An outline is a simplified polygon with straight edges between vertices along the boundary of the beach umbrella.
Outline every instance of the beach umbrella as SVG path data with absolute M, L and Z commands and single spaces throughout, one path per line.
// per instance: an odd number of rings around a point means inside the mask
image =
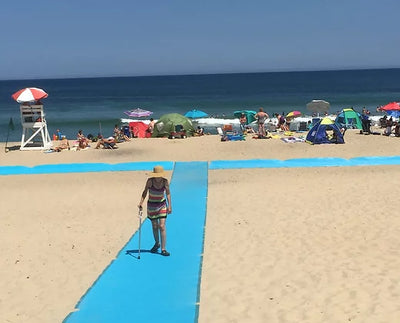
M 247 120 L 247 124 L 249 124 L 256 120 L 255 117 L 255 116 L 257 112 L 252 110 L 237 110 L 239 111 L 234 111 L 234 115 L 236 118 L 240 118 L 242 114 L 245 114 Z
M 400 103 L 398 102 L 392 102 L 388 104 L 379 108 L 379 110 L 384 111 L 400 111 Z
M 30 88 L 25 88 L 20 90 L 16 92 L 12 95 L 12 98 L 19 103 L 31 102 L 41 100 L 39 99 L 47 98 L 48 94 L 42 89 L 33 87 L 28 87 Z
M 123 112 L 130 117 L 147 117 L 154 113 L 153 112 L 139 108 L 138 108 L 128 111 Z
M 297 110 L 289 112 L 286 116 L 286 118 L 294 118 L 299 117 L 303 114 L 299 111 L 295 111 Z
M 396 118 L 400 117 L 400 103 L 398 102 L 392 102 L 388 104 L 379 108 L 379 110 L 385 112 L 391 116 Z
M 313 100 L 307 104 L 307 109 L 314 113 L 327 113 L 330 107 L 330 103 L 326 101 L 322 100 Z
M 186 112 L 184 116 L 188 118 L 196 119 L 201 118 L 208 117 L 208 114 L 206 112 L 199 110 L 195 109 L 189 110 L 191 111 Z

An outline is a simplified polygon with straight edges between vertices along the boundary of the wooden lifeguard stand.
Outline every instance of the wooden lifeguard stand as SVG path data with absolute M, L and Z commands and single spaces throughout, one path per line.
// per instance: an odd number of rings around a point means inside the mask
M 22 134 L 20 150 L 46 150 L 52 148 L 52 142 L 48 132 L 47 125 L 43 108 L 43 105 L 31 105 L 27 103 L 20 105 L 22 132 Z

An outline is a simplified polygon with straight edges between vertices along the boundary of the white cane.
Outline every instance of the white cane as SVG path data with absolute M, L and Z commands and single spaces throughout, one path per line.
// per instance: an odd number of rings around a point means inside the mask
M 138 249 L 138 259 L 140 259 L 141 243 L 141 227 L 143 211 L 142 207 L 139 207 L 139 232 Z

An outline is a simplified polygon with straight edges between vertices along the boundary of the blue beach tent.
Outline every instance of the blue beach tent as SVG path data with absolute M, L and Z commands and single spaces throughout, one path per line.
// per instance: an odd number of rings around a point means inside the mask
M 318 121 L 309 131 L 306 138 L 306 142 L 312 144 L 321 144 L 340 143 L 344 143 L 343 135 L 340 130 L 337 124 L 332 120 L 326 117 Z

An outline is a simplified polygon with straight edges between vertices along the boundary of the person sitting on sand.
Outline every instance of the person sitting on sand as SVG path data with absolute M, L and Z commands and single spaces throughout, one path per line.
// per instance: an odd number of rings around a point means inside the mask
M 370 134 L 371 132 L 371 120 L 369 118 L 368 114 L 364 114 L 364 112 L 361 116 L 362 128 L 362 133 Z
M 99 149 L 102 145 L 104 149 L 105 147 L 106 149 L 106 145 L 110 146 L 110 147 L 114 148 L 116 144 L 116 141 L 114 137 L 103 138 L 103 137 L 100 133 L 98 136 L 98 140 L 95 149 Z
M 197 128 L 195 132 L 195 135 L 198 136 L 203 136 L 204 134 L 204 129 L 202 127 L 198 126 L 197 127 Z
M 390 136 L 392 132 L 393 120 L 393 119 L 391 116 L 390 118 L 386 120 L 386 128 L 383 134 L 383 135 L 388 136 Z
M 383 117 L 379 119 L 379 124 L 381 128 L 386 128 L 387 119 L 387 115 L 384 115 Z
M 60 151 L 66 149 L 70 150 L 70 147 L 69 142 L 65 136 L 64 136 L 62 140 L 60 141 L 60 145 L 55 148 L 55 150 Z
M 89 142 L 90 142 L 88 138 L 83 134 L 82 130 L 79 130 L 77 135 L 78 147 L 80 149 L 84 149 L 89 146 Z
M 400 137 L 400 123 L 399 121 L 395 121 L 393 124 L 394 128 L 394 134 L 396 137 Z
M 253 128 L 251 127 L 253 126 L 247 125 L 246 124 L 245 131 L 246 133 L 251 134 L 255 134 L 255 132 Z
M 116 124 L 113 131 L 113 136 L 116 140 L 117 142 L 126 141 L 130 141 L 130 138 L 124 134 L 122 130 L 119 128 L 117 124 Z
M 61 152 L 61 151 L 66 149 L 70 150 L 70 146 L 68 141 L 65 137 L 60 141 L 60 145 L 57 146 L 51 149 L 53 151 L 57 152 Z

